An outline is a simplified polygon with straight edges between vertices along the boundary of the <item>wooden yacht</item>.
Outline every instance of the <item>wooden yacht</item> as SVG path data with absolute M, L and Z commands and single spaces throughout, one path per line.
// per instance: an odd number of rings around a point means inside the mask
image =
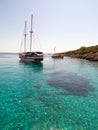
M 32 51 L 32 38 L 33 32 L 32 25 L 33 19 L 33 15 L 31 15 L 31 24 L 30 37 L 30 51 L 26 51 L 26 43 L 27 45 L 26 40 L 27 35 L 26 30 L 26 25 L 27 27 L 26 23 L 27 24 L 25 20 L 25 24 L 24 35 L 24 52 L 19 53 L 19 57 L 21 60 L 22 61 L 35 62 L 39 62 L 43 61 L 43 52 L 39 51 Z

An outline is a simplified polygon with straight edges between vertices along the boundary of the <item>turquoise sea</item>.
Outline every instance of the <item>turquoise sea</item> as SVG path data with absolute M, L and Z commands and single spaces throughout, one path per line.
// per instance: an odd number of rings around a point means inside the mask
M 78 59 L 66 57 L 63 59 L 53 59 L 49 56 L 45 56 L 43 63 L 34 64 L 26 63 L 19 61 L 18 54 L 8 54 L 0 53 L 0 130 L 98 130 L 98 62 L 94 62 Z

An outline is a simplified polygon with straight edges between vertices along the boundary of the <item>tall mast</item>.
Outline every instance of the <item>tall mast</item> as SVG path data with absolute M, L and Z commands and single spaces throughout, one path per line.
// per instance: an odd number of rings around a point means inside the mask
M 54 47 L 54 52 L 55 54 L 56 47 Z
M 26 34 L 27 36 L 26 32 L 27 24 L 25 20 L 25 24 L 24 35 L 24 52 L 26 52 Z
M 32 50 L 32 36 L 33 32 L 32 28 L 33 20 L 33 13 L 31 16 L 31 24 L 30 37 L 30 53 Z

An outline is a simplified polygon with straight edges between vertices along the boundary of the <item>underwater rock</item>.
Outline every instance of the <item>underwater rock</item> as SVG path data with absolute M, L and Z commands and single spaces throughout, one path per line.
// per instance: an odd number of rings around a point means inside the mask
M 47 81 L 48 85 L 49 85 L 56 88 L 61 88 L 65 89 L 65 92 L 62 94 L 67 95 L 71 95 L 82 96 L 86 96 L 88 95 L 90 91 L 94 91 L 94 88 L 90 85 L 90 81 L 86 78 L 84 78 L 80 76 L 75 73 L 69 73 L 59 72 L 55 72 L 57 73 L 53 73 L 51 79 L 50 79 Z

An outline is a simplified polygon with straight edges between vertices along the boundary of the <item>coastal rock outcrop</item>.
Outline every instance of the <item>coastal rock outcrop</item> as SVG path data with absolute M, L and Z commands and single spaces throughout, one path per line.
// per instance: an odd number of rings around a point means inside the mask
M 65 52 L 65 56 L 69 56 L 75 58 L 79 58 L 88 60 L 93 61 L 98 61 L 98 45 L 94 46 L 88 47 L 82 47 L 76 50 L 72 51 Z

